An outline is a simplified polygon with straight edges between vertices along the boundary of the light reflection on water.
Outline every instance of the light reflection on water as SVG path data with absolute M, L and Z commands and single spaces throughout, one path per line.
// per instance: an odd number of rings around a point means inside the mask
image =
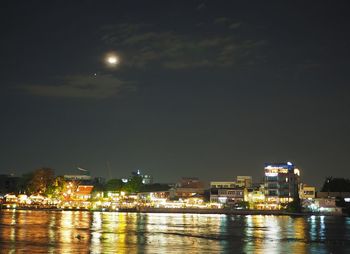
M 0 215 L 0 239 L 1 253 L 21 253 L 25 251 L 32 253 L 185 253 L 307 253 L 350 253 L 350 218 L 341 217 L 313 216 L 308 217 L 266 216 L 259 215 L 249 216 L 205 215 L 189 214 L 149 214 L 106 212 L 64 211 L 27 211 L 1 210 Z

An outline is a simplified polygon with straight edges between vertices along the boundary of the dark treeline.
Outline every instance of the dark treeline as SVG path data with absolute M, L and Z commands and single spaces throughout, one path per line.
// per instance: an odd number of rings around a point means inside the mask
M 9 193 L 18 194 L 41 194 L 49 196 L 59 195 L 63 191 L 66 189 L 66 180 L 61 176 L 55 176 L 55 171 L 51 168 L 40 168 L 29 173 L 25 174 L 20 177 L 16 177 L 7 175 L 0 175 L 0 194 L 5 194 Z M 94 191 L 123 191 L 127 193 L 159 191 L 165 191 L 170 189 L 169 185 L 156 183 L 154 184 L 142 184 L 142 176 L 131 176 L 126 184 L 120 179 L 111 179 L 106 182 L 96 181 L 96 179 L 86 182 L 82 182 L 76 181 L 76 184 L 90 185 L 94 185 Z
M 321 190 L 323 192 L 350 192 L 350 179 L 327 177 L 325 181 Z

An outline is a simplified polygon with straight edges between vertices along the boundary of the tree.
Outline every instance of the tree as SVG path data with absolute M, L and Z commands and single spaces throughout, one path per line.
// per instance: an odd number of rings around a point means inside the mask
M 142 192 L 147 192 L 164 191 L 168 191 L 170 188 L 168 184 L 165 184 L 156 183 L 152 184 L 142 185 L 141 189 L 139 190 Z
M 34 171 L 31 179 L 28 184 L 28 192 L 31 193 L 48 194 L 45 192 L 50 192 L 51 190 L 51 186 L 53 185 L 54 181 L 54 170 L 50 168 L 40 168 Z
M 296 213 L 300 213 L 302 210 L 301 201 L 298 195 L 296 195 L 293 200 L 293 201 L 287 204 L 286 210 L 290 212 Z
M 52 197 L 58 198 L 62 197 L 62 194 L 66 191 L 67 185 L 67 183 L 63 176 L 57 176 L 53 181 L 51 185 L 48 185 L 45 194 Z
M 106 190 L 109 191 L 121 191 L 124 185 L 124 184 L 121 179 L 111 179 L 107 181 L 106 186 Z
M 134 176 L 124 185 L 123 190 L 129 193 L 132 193 L 139 192 L 141 188 L 143 185 L 142 181 L 142 177 L 138 176 Z
M 324 192 L 350 192 L 350 181 L 349 179 L 341 178 L 335 178 L 330 177 L 326 178 L 322 188 L 321 191 Z
M 20 179 L 19 182 L 19 191 L 17 192 L 21 193 L 25 193 L 28 192 L 29 185 L 31 180 L 33 177 L 33 172 L 31 172 L 29 173 L 23 174 Z

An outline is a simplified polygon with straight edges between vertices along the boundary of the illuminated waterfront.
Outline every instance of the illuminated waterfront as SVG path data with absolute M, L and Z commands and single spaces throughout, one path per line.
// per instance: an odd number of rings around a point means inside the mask
M 249 216 L 205 215 L 187 214 L 158 214 L 103 212 L 71 211 L 58 211 L 2 210 L 0 220 L 0 243 L 3 253 L 16 253 L 30 249 L 30 253 L 186 253 L 328 253 L 350 253 L 350 218 L 344 217 L 312 216 L 308 217 L 270 216 L 255 215 Z

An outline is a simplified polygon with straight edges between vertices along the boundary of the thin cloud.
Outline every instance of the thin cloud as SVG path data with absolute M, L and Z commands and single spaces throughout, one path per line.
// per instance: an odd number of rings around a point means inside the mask
M 206 4 L 203 2 L 204 3 L 200 3 L 196 8 L 197 12 L 198 11 L 202 10 L 206 8 Z
M 231 29 L 235 29 L 239 28 L 242 24 L 241 22 L 236 22 L 229 25 L 230 30 Z
M 73 98 L 82 98 L 101 99 L 111 97 L 116 95 L 120 93 L 123 88 L 125 88 L 127 83 L 116 78 L 111 75 L 73 75 L 62 78 L 61 82 L 56 85 L 32 85 L 22 86 L 22 89 L 33 95 L 40 96 L 50 97 Z
M 236 22 L 233 20 L 229 18 L 225 17 L 219 17 L 214 20 L 214 24 L 223 26 L 228 28 L 229 29 L 236 29 L 240 27 L 241 27 L 242 23 L 240 22 Z
M 228 67 L 241 62 L 250 54 L 253 54 L 252 49 L 252 45 L 258 46 L 258 43 L 250 43 L 247 48 L 247 41 L 240 39 L 236 39 L 232 33 L 203 36 L 204 35 L 182 34 L 177 32 L 167 31 L 157 31 L 151 26 L 120 24 L 105 32 L 102 39 L 105 43 L 114 47 L 123 52 L 123 58 L 124 66 L 145 68 L 146 67 L 156 65 L 170 69 L 198 68 L 207 67 Z M 222 17 L 216 22 L 231 22 L 229 19 Z M 234 25 L 237 29 L 241 23 L 235 23 Z
M 226 17 L 220 17 L 218 18 L 217 18 L 214 20 L 214 24 L 224 24 L 230 22 L 230 19 Z

